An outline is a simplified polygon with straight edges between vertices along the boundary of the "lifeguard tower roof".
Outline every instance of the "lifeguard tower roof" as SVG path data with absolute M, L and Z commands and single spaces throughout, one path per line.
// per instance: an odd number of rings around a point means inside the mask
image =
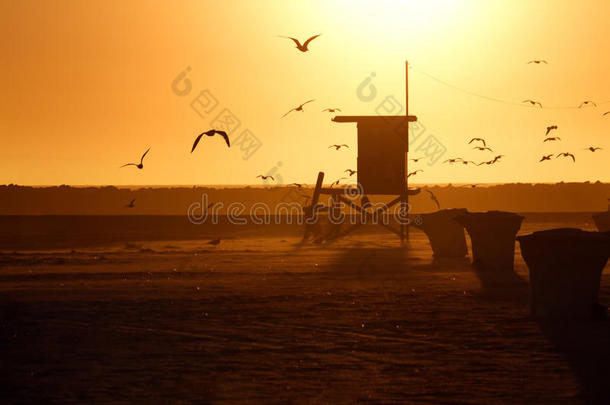
M 373 124 L 377 123 L 387 125 L 387 123 L 398 123 L 406 119 L 408 123 L 417 121 L 417 116 L 388 116 L 374 115 L 372 116 L 335 116 L 332 120 L 335 122 L 353 122 L 369 124 Z

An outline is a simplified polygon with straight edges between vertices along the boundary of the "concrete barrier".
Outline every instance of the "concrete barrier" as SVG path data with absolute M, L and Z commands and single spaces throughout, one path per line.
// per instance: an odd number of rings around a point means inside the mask
M 598 305 L 598 296 L 602 272 L 610 255 L 610 235 L 571 228 L 562 228 L 538 232 L 518 237 L 522 255 L 529 269 L 531 289 L 531 309 L 532 315 L 548 318 L 579 318 L 588 319 L 605 317 L 605 311 Z
M 433 213 L 421 214 L 421 223 L 414 222 L 414 225 L 420 229 L 428 236 L 433 252 L 433 257 L 463 257 L 467 255 L 468 251 L 465 238 L 464 227 L 455 219 L 459 216 L 467 213 L 467 209 L 445 209 Z
M 487 211 L 489 212 L 472 213 L 468 213 L 459 216 L 455 219 L 465 227 L 471 239 L 472 247 L 473 265 L 480 271 L 513 271 L 514 257 L 515 238 L 524 217 L 513 213 L 498 211 Z

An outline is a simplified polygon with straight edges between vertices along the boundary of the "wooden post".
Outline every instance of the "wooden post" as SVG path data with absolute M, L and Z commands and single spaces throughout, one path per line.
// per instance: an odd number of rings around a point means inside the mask
M 409 107 L 408 74 L 408 61 L 405 61 L 405 114 L 407 118 L 409 114 Z M 401 209 L 406 211 L 408 206 L 408 181 L 405 175 L 402 186 L 403 192 L 401 205 Z M 405 173 L 408 173 L 408 154 L 409 132 L 409 123 L 407 120 L 406 129 L 407 132 L 405 137 L 406 141 L 404 148 L 405 154 Z M 409 241 L 409 229 L 408 225 L 401 224 L 401 243 L 402 243 L 406 234 L 407 244 Z

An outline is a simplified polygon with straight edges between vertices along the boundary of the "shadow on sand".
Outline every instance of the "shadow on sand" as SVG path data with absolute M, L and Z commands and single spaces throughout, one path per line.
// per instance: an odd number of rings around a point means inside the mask
M 610 404 L 610 324 L 606 321 L 582 321 L 566 319 L 551 320 L 531 317 L 537 323 L 542 333 L 558 353 L 568 361 L 570 367 L 580 382 L 581 390 L 579 397 L 585 403 Z M 488 300 L 497 300 L 513 302 L 517 305 L 524 305 L 529 302 L 530 292 L 530 285 L 514 272 L 498 272 L 473 270 L 481 283 L 481 298 Z

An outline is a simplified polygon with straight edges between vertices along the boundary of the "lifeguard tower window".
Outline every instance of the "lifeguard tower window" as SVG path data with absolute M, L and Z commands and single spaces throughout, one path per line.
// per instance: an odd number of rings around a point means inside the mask
M 400 195 L 406 190 L 406 183 L 408 142 L 408 123 L 418 120 L 415 116 L 336 116 L 332 121 L 339 122 L 357 122 L 358 142 L 357 172 L 358 180 L 366 194 Z

